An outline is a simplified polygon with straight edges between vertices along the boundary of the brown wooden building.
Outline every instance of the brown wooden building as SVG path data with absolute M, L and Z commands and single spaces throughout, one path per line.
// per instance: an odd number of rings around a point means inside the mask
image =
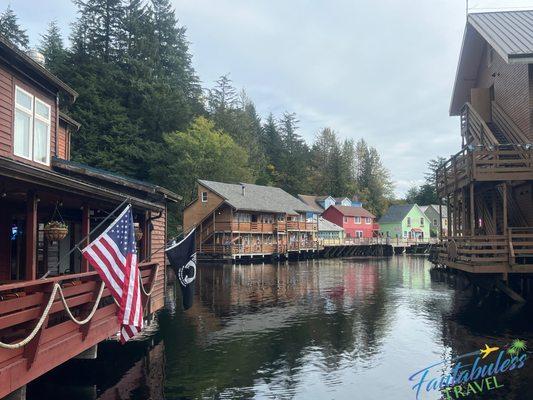
M 70 161 L 70 139 L 80 125 L 59 111 L 59 95 L 74 101 L 77 93 L 40 65 L 0 36 L 0 398 L 19 388 L 49 370 L 118 332 L 117 309 L 106 288 L 96 306 L 101 280 L 81 257 L 79 250 L 69 254 L 69 250 L 77 244 L 113 210 L 126 199 L 133 207 L 134 217 L 143 236 L 138 243 L 141 260 L 166 243 L 166 202 L 179 200 L 179 196 L 165 189 Z M 146 293 L 143 297 L 146 314 L 152 313 L 164 306 L 164 252 L 159 252 L 140 266 Z M 44 225 L 52 220 L 63 221 L 69 231 L 62 240 L 49 240 Z M 68 315 L 59 295 L 50 298 L 56 283 L 60 286 L 72 315 L 81 321 L 95 309 L 92 319 L 83 324 L 75 323 Z M 113 220 L 112 216 L 91 238 L 95 238 Z M 26 345 L 11 346 L 29 337 L 33 337 Z M 82 248 L 89 242 L 88 238 L 78 246 Z M 40 280 L 48 272 L 48 277 Z
M 533 33 L 533 10 L 472 14 L 468 15 L 449 114 L 460 117 L 462 149 L 448 160 L 437 173 L 437 192 L 448 210 L 447 235 L 442 235 L 442 245 L 438 259 L 439 263 L 472 273 L 497 273 L 507 281 L 508 273 L 533 273 L 533 145 Z
M 218 258 L 238 258 L 244 256 L 259 256 L 286 255 L 290 252 L 317 251 L 317 215 L 311 207 L 279 188 L 249 184 L 232 184 L 198 180 L 198 197 L 185 208 L 183 221 L 185 233 L 196 227 L 197 244 L 200 255 Z

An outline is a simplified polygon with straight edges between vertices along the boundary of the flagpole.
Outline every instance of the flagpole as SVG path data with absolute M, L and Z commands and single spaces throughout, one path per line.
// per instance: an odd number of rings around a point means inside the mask
M 47 271 L 40 279 L 44 279 L 48 277 L 52 270 L 60 266 L 62 260 L 71 254 L 75 250 L 77 249 L 81 251 L 79 247 L 88 237 L 97 230 L 112 216 L 126 203 L 131 199 L 129 196 L 124 199 L 125 200 L 110 213 L 94 228 L 85 236 L 66 254 L 61 257 L 53 268 L 49 268 Z
M 146 257 L 141 261 L 138 264 L 146 262 L 148 260 L 154 255 L 167 247 L 169 242 L 171 241 L 175 241 L 176 240 L 184 235 L 184 233 L 182 232 L 175 237 L 165 243 L 165 244 L 154 251 L 153 251 Z

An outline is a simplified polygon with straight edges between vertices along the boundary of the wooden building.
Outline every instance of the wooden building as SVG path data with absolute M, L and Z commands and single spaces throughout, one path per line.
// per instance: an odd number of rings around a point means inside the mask
M 437 171 L 436 182 L 438 195 L 447 206 L 448 227 L 446 233 L 441 231 L 442 244 L 437 263 L 472 273 L 497 273 L 506 281 L 509 273 L 533 272 L 533 145 L 533 11 L 508 11 L 468 15 L 449 114 L 460 117 L 462 148 Z
M 31 58 L 0 36 L 0 398 L 20 388 L 28 382 L 118 332 L 117 308 L 106 288 L 98 295 L 102 283 L 98 275 L 82 258 L 79 251 L 68 252 L 75 246 L 83 248 L 113 221 L 113 216 L 88 238 L 83 240 L 107 215 L 125 201 L 132 204 L 134 216 L 139 228 L 139 260 L 147 259 L 151 252 L 165 245 L 167 201 L 179 201 L 178 196 L 163 188 L 90 167 L 70 160 L 71 135 L 75 135 L 80 125 L 59 110 L 59 97 L 74 101 L 77 93 Z M 164 306 L 165 261 L 163 252 L 159 252 L 140 265 L 145 292 L 142 299 L 147 315 Z M 62 235 L 55 237 L 47 225 L 51 221 L 61 222 Z
M 216 258 L 238 258 L 244 256 L 259 256 L 286 255 L 291 252 L 313 251 L 317 250 L 317 221 L 318 215 L 316 210 L 279 188 L 249 184 L 233 184 L 198 180 L 198 197 L 185 208 L 183 217 L 184 231 L 187 232 L 196 226 L 197 244 L 200 255 Z
M 379 226 L 374 215 L 362 207 L 347 206 L 341 205 L 331 205 L 322 215 L 323 218 L 335 224 L 340 226 L 344 229 L 346 238 L 355 239 L 367 239 L 375 237 L 379 228 Z
M 379 219 L 380 233 L 383 237 L 387 237 L 395 239 L 399 238 L 408 239 L 429 239 L 430 235 L 430 220 L 419 206 L 415 204 L 407 204 L 403 205 L 391 205 L 383 216 Z

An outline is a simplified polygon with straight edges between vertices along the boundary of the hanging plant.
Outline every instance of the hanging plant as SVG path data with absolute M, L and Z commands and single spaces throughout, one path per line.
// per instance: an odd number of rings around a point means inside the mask
M 143 235 L 143 233 L 139 225 L 139 223 L 134 223 L 135 237 L 136 241 L 140 241 L 142 239 Z
M 59 241 L 63 239 L 67 236 L 68 232 L 68 226 L 63 222 L 55 221 L 51 221 L 46 224 L 44 228 L 44 232 L 45 238 L 49 241 Z

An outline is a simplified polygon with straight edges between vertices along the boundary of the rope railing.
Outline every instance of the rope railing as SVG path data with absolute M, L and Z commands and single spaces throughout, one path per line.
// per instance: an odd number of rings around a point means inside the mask
M 65 311 L 70 320 L 76 324 L 81 326 L 87 324 L 94 316 L 100 304 L 106 284 L 102 281 L 100 287 L 92 308 L 87 317 L 81 320 L 77 319 L 70 308 L 62 288 L 59 281 L 53 284 L 53 285 L 50 297 L 42 314 L 34 328 L 27 337 L 15 343 L 5 343 L 0 340 L 0 348 L 7 349 L 18 349 L 23 347 L 34 339 L 37 334 L 41 329 L 47 318 L 58 294 Z M 149 298 L 153 292 L 159 269 L 159 265 L 157 262 L 155 265 L 154 277 L 151 282 L 149 291 L 145 290 L 141 274 L 139 274 L 139 283 L 143 294 Z M 114 303 L 119 306 L 115 298 L 113 298 Z

